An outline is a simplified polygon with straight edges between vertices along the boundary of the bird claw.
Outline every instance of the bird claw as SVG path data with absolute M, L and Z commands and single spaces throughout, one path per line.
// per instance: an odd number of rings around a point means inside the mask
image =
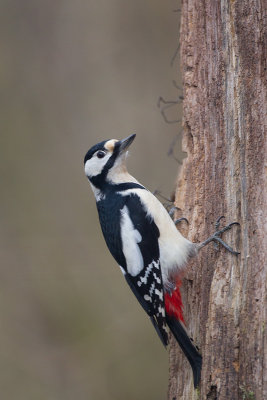
M 216 242 L 220 243 L 226 250 L 235 255 L 239 255 L 241 253 L 236 251 L 233 248 L 226 243 L 219 237 L 216 235 L 215 234 L 213 240 Z M 217 244 L 216 249 L 218 249 L 218 247 L 219 247 L 217 243 L 215 244 Z
M 180 222 L 185 221 L 189 226 L 189 224 L 188 220 L 184 217 L 180 217 L 182 218 L 179 218 L 173 221 L 175 225 L 178 225 Z M 173 219 L 174 214 L 176 210 L 178 210 L 180 209 L 175 206 L 173 206 L 168 213 L 169 213 L 170 217 Z
M 161 194 L 158 190 L 156 190 L 152 193 L 156 196 L 160 196 L 163 199 L 168 201 L 164 203 L 163 204 L 163 205 L 167 211 L 170 217 L 173 219 L 174 215 L 176 210 L 180 210 L 179 208 L 173 205 L 173 202 L 162 195 Z M 184 221 L 188 224 L 189 224 L 188 220 L 184 217 L 177 219 L 174 222 L 175 226 L 176 225 L 182 221 Z
M 219 231 L 220 223 L 222 219 L 225 219 L 225 216 L 221 215 L 223 216 L 221 216 L 216 220 L 215 224 L 215 234 L 213 235 L 216 235 L 216 231 L 217 232 Z M 213 244 L 213 246 L 217 252 L 219 250 L 219 246 L 218 242 L 214 241 Z
M 235 255 L 239 255 L 241 253 L 236 251 L 221 239 L 221 235 L 225 232 L 229 230 L 235 225 L 241 225 L 237 222 L 233 222 L 221 229 L 219 229 L 220 225 L 220 222 L 222 218 L 226 218 L 223 216 L 221 216 L 216 220 L 215 227 L 216 230 L 214 234 L 204 241 L 205 242 L 200 243 L 199 249 L 200 249 L 205 246 L 212 241 L 214 242 L 214 245 L 217 251 L 219 248 L 219 244 L 221 244 L 226 250 Z
M 184 217 L 182 217 L 180 218 L 175 220 L 174 223 L 176 225 L 181 222 L 184 221 L 189 225 L 189 224 L 188 220 Z
M 221 215 L 223 216 L 221 216 L 216 220 L 215 225 L 215 231 L 217 232 L 219 230 L 221 218 L 222 220 L 224 218 L 225 220 L 225 216 Z
M 173 218 L 175 211 L 179 209 L 175 206 L 172 206 L 170 210 L 169 209 L 168 213 L 171 218 Z

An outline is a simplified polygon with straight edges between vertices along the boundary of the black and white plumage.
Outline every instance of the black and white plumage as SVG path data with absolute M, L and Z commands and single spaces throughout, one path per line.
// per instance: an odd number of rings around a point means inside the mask
M 184 238 L 177 229 L 171 218 L 166 210 L 156 197 L 128 173 L 125 162 L 128 148 L 136 136 L 132 135 L 121 141 L 115 139 L 104 141 L 92 147 L 86 154 L 84 160 L 85 173 L 88 178 L 95 196 L 101 227 L 107 246 L 120 267 L 127 282 L 143 308 L 149 316 L 156 330 L 164 345 L 168 344 L 167 325 L 170 328 L 185 354 L 193 370 L 195 387 L 199 384 L 202 359 L 196 348 L 192 343 L 183 325 L 182 305 L 177 278 L 184 267 L 189 257 L 195 255 L 199 249 L 212 240 L 217 240 L 220 232 L 218 232 L 202 244 L 197 245 Z M 220 243 L 225 243 L 219 238 Z

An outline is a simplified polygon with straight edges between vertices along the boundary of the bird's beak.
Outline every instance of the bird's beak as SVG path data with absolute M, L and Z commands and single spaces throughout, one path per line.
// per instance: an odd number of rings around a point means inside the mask
M 128 138 L 123 139 L 120 141 L 116 143 L 116 148 L 118 145 L 119 150 L 119 154 L 121 154 L 125 152 L 131 144 L 135 138 L 136 134 L 133 134 L 127 137 Z

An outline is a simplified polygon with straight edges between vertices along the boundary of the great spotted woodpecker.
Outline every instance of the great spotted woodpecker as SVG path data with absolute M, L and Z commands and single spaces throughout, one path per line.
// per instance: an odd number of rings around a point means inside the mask
M 231 227 L 234 223 L 228 225 L 200 244 L 192 243 L 181 235 L 165 208 L 156 197 L 128 173 L 126 166 L 127 149 L 135 138 L 134 134 L 121 141 L 113 139 L 101 142 L 91 148 L 86 154 L 84 160 L 85 173 L 88 178 L 95 196 L 101 227 L 107 246 L 120 267 L 127 282 L 141 305 L 148 315 L 162 342 L 166 347 L 169 341 L 167 327 L 171 330 L 192 367 L 195 387 L 199 385 L 202 361 L 202 357 L 188 335 L 184 325 L 179 277 L 189 258 L 196 255 L 199 249 L 212 241 L 219 242 L 228 250 L 235 254 L 239 254 L 221 240 L 220 235 Z

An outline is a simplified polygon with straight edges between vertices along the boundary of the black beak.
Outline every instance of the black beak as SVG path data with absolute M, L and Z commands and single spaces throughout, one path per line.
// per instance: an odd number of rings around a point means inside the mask
M 123 139 L 120 141 L 116 143 L 116 148 L 117 146 L 119 150 L 119 154 L 120 154 L 126 151 L 133 141 L 135 139 L 136 135 L 137 134 L 133 134 L 127 137 L 128 138 Z

